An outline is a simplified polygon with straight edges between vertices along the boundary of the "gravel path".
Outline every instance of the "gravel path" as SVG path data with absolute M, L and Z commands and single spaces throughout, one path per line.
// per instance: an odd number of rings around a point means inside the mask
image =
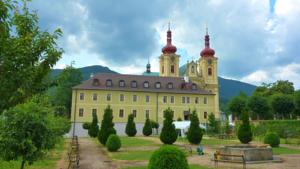
M 107 156 L 106 152 L 100 148 L 98 146 L 94 141 L 94 140 L 87 138 L 79 138 L 79 142 L 80 162 L 80 169 L 117 169 L 118 167 L 118 165 L 113 163 Z

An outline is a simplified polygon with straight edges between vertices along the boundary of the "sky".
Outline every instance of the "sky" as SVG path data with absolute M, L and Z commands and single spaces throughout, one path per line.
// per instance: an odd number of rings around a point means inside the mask
M 172 30 L 173 44 L 178 48 L 177 52 L 180 56 L 180 65 L 184 65 L 188 61 L 199 59 L 200 53 L 204 46 L 205 25 L 207 25 L 211 41 L 211 46 L 215 51 L 218 58 L 218 74 L 223 77 L 259 85 L 263 82 L 268 83 L 278 80 L 288 80 L 293 82 L 296 88 L 300 89 L 300 1 L 295 0 L 167 0 L 84 0 L 35 0 L 29 4 L 30 9 L 36 10 L 40 19 L 40 28 L 52 32 L 57 28 L 61 28 L 64 36 L 59 39 L 59 45 L 65 50 L 61 60 L 56 64 L 54 68 L 63 68 L 75 60 L 75 67 L 82 67 L 92 65 L 102 65 L 121 73 L 132 74 L 140 74 L 146 69 L 146 65 L 149 59 L 152 71 L 158 71 L 159 63 L 158 58 L 161 54 L 161 48 L 166 44 L 166 32 L 170 21 Z

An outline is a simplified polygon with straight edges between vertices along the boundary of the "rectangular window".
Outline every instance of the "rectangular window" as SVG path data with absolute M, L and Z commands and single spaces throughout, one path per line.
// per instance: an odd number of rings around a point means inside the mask
M 183 103 L 187 102 L 185 101 L 185 97 L 182 97 L 182 103 Z
M 195 104 L 198 104 L 199 102 L 199 98 L 197 97 L 195 97 Z
M 136 102 L 137 100 L 137 95 L 133 95 L 133 102 Z
M 203 102 L 205 104 L 207 104 L 207 97 L 204 97 Z
M 145 97 L 145 101 L 148 103 L 150 100 L 150 96 L 146 95 Z
M 150 117 L 150 112 L 151 111 L 147 110 L 145 112 L 145 117 L 148 118 Z
M 133 110 L 132 113 L 135 118 L 137 115 L 137 110 Z
M 84 110 L 85 109 L 81 108 L 79 110 L 79 117 L 83 117 Z
M 188 96 L 186 99 L 187 104 L 188 103 L 190 103 L 190 98 Z
M 124 117 L 124 111 L 125 110 L 121 109 L 119 111 L 119 117 L 122 118 Z
M 93 100 L 96 101 L 97 99 L 97 94 L 95 92 L 93 95 Z
M 80 100 L 84 100 L 84 93 L 80 93 Z
M 170 102 L 173 103 L 174 103 L 174 96 L 171 96 L 170 98 Z
M 107 94 L 107 98 L 106 99 L 107 101 L 111 101 L 111 94 Z
M 163 96 L 163 103 L 167 103 L 167 96 Z
M 120 101 L 122 101 L 123 103 L 124 99 L 124 94 L 120 94 Z
M 171 73 L 175 73 L 175 66 L 173 65 L 171 65 Z
M 204 112 L 204 119 L 207 119 L 207 112 Z
M 92 109 L 92 114 L 97 114 L 97 109 Z

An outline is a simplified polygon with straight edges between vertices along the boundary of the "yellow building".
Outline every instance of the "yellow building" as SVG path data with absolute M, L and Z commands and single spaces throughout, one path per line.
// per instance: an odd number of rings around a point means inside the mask
M 179 74 L 179 61 L 180 56 L 176 54 L 177 49 L 172 43 L 172 37 L 170 29 L 167 32 L 167 45 L 162 49 L 162 53 L 160 57 L 160 69 L 159 76 L 151 72 L 149 62 L 147 65 L 147 71 L 142 75 L 130 75 L 102 73 L 96 74 L 88 80 L 73 88 L 72 101 L 72 114 L 71 119 L 76 125 L 76 132 L 83 132 L 80 125 L 84 122 L 91 122 L 93 112 L 98 115 L 99 122 L 101 122 L 105 108 L 110 105 L 113 110 L 114 123 L 118 134 L 123 135 L 125 130 L 128 115 L 134 113 L 138 134 L 141 134 L 142 128 L 146 118 L 149 118 L 162 124 L 163 120 L 163 111 L 169 107 L 174 111 L 174 119 L 189 120 L 190 110 L 196 110 L 201 124 L 207 124 L 208 113 L 214 113 L 217 119 L 220 115 L 219 108 L 219 97 L 217 69 L 217 59 L 214 55 L 215 51 L 209 47 L 209 36 L 206 32 L 205 39 L 205 47 L 201 52 L 199 60 L 186 63 L 186 69 L 185 74 L 182 78 Z

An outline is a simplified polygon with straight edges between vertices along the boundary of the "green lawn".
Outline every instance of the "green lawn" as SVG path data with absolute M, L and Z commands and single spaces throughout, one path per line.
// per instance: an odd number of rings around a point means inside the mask
M 62 140 L 56 145 L 54 149 L 47 154 L 44 158 L 38 161 L 33 163 L 34 164 L 30 166 L 29 167 L 27 163 L 25 167 L 27 169 L 54 169 L 58 161 L 61 159 L 62 153 L 64 150 L 66 145 L 64 139 L 60 139 Z M 0 169 L 19 169 L 21 164 L 21 162 L 19 161 L 9 161 L 11 162 L 1 161 L 0 159 Z
M 277 148 L 272 148 L 273 154 L 277 155 L 288 154 L 300 154 L 300 150 L 298 149 L 293 149 L 282 147 L 275 147 Z
M 240 142 L 236 140 L 234 140 L 221 139 L 215 138 L 203 138 L 200 144 L 203 145 L 211 145 L 209 146 L 223 145 L 236 144 Z M 187 139 L 188 138 L 184 138 L 180 137 L 177 140 L 177 141 L 187 143 L 189 143 Z
M 155 143 L 149 140 L 145 140 L 140 138 L 134 137 L 120 137 L 122 145 L 122 147 L 131 147 L 146 146 L 151 146 L 155 145 Z
M 208 167 L 207 167 L 194 164 L 192 164 L 191 166 L 190 164 L 190 169 L 213 169 Z M 137 167 L 129 167 L 123 169 L 147 169 L 147 166 L 141 166 Z
M 109 153 L 109 157 L 110 155 L 113 159 L 122 160 L 149 160 L 154 150 L 150 150 L 152 151 L 130 151 L 122 152 L 118 151 L 120 152 L 115 152 Z

